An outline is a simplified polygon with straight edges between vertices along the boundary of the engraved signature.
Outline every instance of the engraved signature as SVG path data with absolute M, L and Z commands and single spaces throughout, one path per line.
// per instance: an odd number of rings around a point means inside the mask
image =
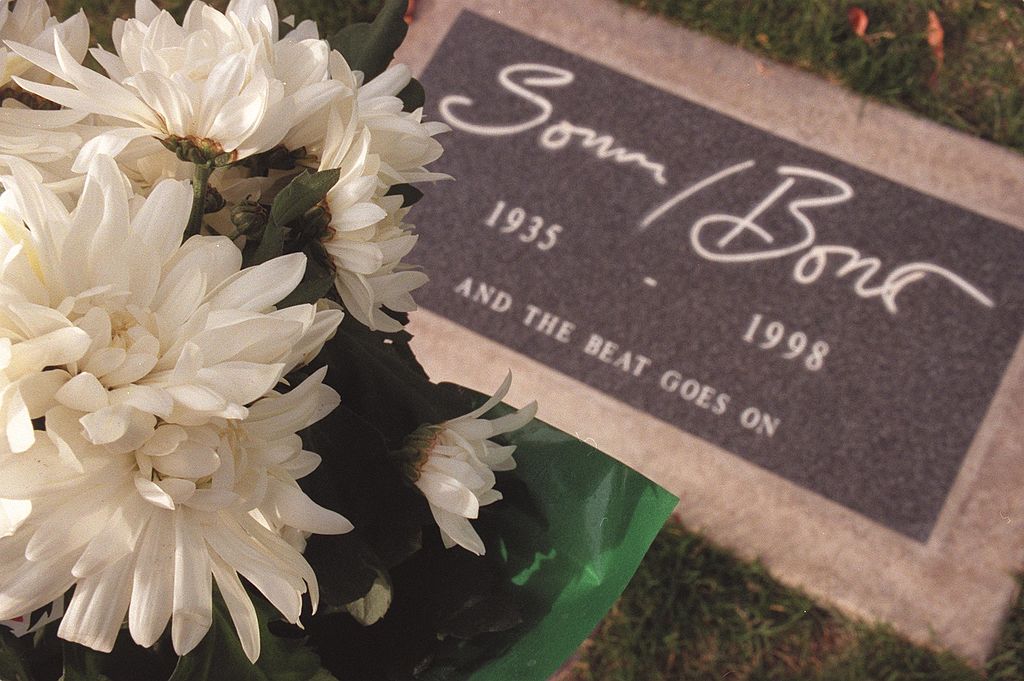
M 743 216 L 718 213 L 703 216 L 691 224 L 689 234 L 691 247 L 698 256 L 712 262 L 737 264 L 799 256 L 792 267 L 792 279 L 803 286 L 817 282 L 831 264 L 836 278 L 852 277 L 852 292 L 863 299 L 877 298 L 890 314 L 898 313 L 897 296 L 910 285 L 930 277 L 944 281 L 986 308 L 995 307 L 993 300 L 959 274 L 930 262 L 912 262 L 897 266 L 881 277 L 882 261 L 847 245 L 817 243 L 817 230 L 805 210 L 846 203 L 855 195 L 852 187 L 842 179 L 817 170 L 785 164 L 775 169 L 783 180 Z M 575 75 L 567 69 L 539 63 L 518 63 L 503 67 L 496 77 L 502 88 L 536 107 L 537 114 L 527 120 L 498 125 L 472 123 L 455 110 L 475 107 L 475 100 L 465 95 L 447 95 L 439 101 L 440 116 L 452 127 L 474 135 L 496 137 L 517 135 L 548 124 L 554 113 L 554 104 L 533 89 L 565 87 L 575 81 Z M 648 154 L 620 146 L 612 135 L 563 119 L 544 128 L 538 137 L 539 147 L 551 151 L 562 150 L 575 142 L 601 160 L 643 169 L 660 187 L 668 184 L 665 165 L 651 160 Z M 649 211 L 639 222 L 637 230 L 642 233 L 688 199 L 706 189 L 755 166 L 756 160 L 747 160 L 728 167 L 686 187 Z M 793 196 L 783 207 L 799 228 L 798 237 L 790 243 L 777 243 L 777 238 L 758 219 L 788 195 Z M 765 246 L 752 249 L 732 246 L 742 235 L 750 235 Z M 820 194 L 795 194 L 794 187 L 803 192 L 815 183 Z

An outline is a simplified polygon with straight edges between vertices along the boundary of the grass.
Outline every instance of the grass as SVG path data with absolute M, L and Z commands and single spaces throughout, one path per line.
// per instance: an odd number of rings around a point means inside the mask
M 744 563 L 672 521 L 661 532 L 625 593 L 581 650 L 581 654 L 564 678 L 568 681 L 701 681 L 720 678 L 730 681 L 983 681 L 984 675 L 948 653 L 938 653 L 912 645 L 885 627 L 859 624 L 814 603 L 810 598 L 773 580 L 759 563 Z M 1019 603 L 997 652 L 988 664 L 988 678 L 1008 681 L 1024 678 L 1024 602 Z
M 742 562 L 672 522 L 659 535 L 628 589 L 582 650 L 567 676 L 574 681 L 690 681 L 969 681 L 1019 681 L 1024 678 L 1024 596 L 1019 600 L 985 671 L 973 670 L 951 655 L 914 647 L 886 628 L 856 623 L 775 582 L 759 564 Z M 1024 153 L 1024 3 L 975 0 L 864 0 L 858 3 L 870 17 L 866 40 L 854 35 L 845 17 L 851 3 L 821 0 L 619 0 L 665 16 L 771 58 L 812 70 L 873 98 L 908 109 Z M 280 0 L 281 15 L 318 19 L 324 36 L 349 23 L 371 19 L 381 0 Z M 59 0 L 64 15 L 83 6 L 93 22 L 95 39 L 109 48 L 109 26 L 113 18 L 131 16 L 132 0 Z M 924 37 L 928 10 L 935 10 L 945 30 L 943 66 L 936 71 L 936 60 Z M 183 0 L 165 0 L 160 4 L 180 16 L 188 3 Z
M 959 129 L 1024 153 L 1024 4 L 1015 0 L 693 0 L 619 0 L 779 61 L 808 69 L 882 102 L 905 108 Z M 944 58 L 941 68 L 926 40 L 929 11 L 934 11 L 944 30 Z M 855 5 L 867 12 L 869 23 L 864 39 L 854 34 L 846 14 Z

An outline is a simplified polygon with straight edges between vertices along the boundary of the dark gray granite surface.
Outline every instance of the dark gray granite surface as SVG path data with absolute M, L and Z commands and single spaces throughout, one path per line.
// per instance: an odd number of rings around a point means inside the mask
M 427 116 L 453 125 L 437 168 L 457 178 L 434 186 L 410 216 L 422 235 L 413 257 L 433 278 L 416 296 L 422 305 L 921 542 L 927 539 L 1024 327 L 1023 233 L 677 97 L 466 11 L 454 25 L 422 77 L 429 96 Z

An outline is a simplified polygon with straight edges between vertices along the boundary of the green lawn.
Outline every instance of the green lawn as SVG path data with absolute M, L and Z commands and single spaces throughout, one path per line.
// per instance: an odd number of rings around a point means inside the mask
M 914 111 L 945 124 L 1024 152 L 1024 4 L 1018 0 L 725 0 L 620 0 L 771 58 L 811 70 L 873 98 Z M 943 63 L 940 69 L 926 39 L 929 10 L 934 11 L 943 29 Z M 865 10 L 869 21 L 864 39 L 854 34 L 846 17 L 851 6 Z
M 570 675 L 580 681 L 726 680 L 731 681 L 980 681 L 986 677 L 947 654 L 938 654 L 910 645 L 886 629 L 853 622 L 772 581 L 762 566 L 742 562 L 676 524 L 664 528 L 625 594 L 585 646 Z M 819 0 L 622 0 L 774 59 L 806 68 L 872 97 L 916 112 L 1024 153 L 1024 3 L 1008 0 L 865 0 L 858 5 L 870 16 L 865 38 L 856 37 L 848 24 L 847 11 L 854 3 Z M 370 19 L 380 0 L 281 0 L 281 14 L 318 19 L 325 35 L 352 21 Z M 990 681 L 1024 680 L 1024 600 L 1020 600 L 985 671 Z M 65 13 L 84 5 L 95 26 L 108 30 L 113 16 L 130 16 L 131 0 L 60 0 Z M 928 10 L 934 10 L 944 28 L 944 61 L 940 69 L 925 37 Z M 162 5 L 180 13 L 187 3 L 173 0 Z M 109 48 L 109 34 L 96 30 L 93 35 Z
M 803 594 L 778 584 L 758 563 L 744 563 L 671 521 L 662 531 L 621 599 L 588 641 L 567 677 L 573 681 L 702 681 L 721 678 L 732 681 L 981 681 L 986 677 L 948 653 L 940 654 L 910 644 L 886 628 L 854 622 L 817 604 Z M 987 668 L 988 680 L 1008 681 L 1024 679 L 1024 603 L 1021 599 Z

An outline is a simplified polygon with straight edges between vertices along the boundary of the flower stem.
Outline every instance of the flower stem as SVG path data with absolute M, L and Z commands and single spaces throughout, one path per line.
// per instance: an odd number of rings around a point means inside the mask
M 185 234 L 186 239 L 200 233 L 206 205 L 206 195 L 210 177 L 213 171 L 213 163 L 195 163 L 192 181 L 193 191 L 193 201 L 188 224 Z

